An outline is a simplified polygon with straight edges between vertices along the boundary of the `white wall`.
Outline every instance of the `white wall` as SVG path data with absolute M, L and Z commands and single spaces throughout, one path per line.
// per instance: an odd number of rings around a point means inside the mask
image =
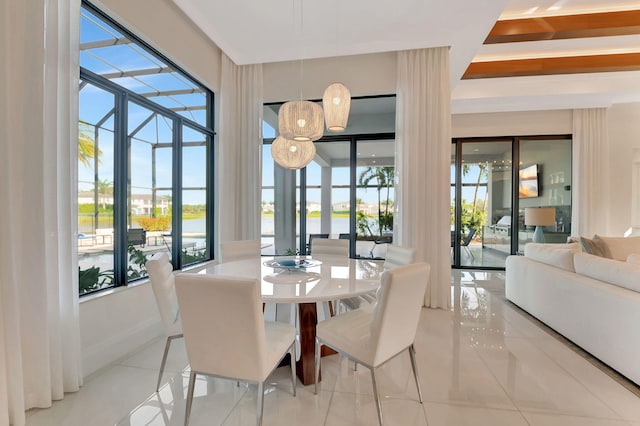
M 86 376 L 106 366 L 154 338 L 162 334 L 162 325 L 151 286 L 148 282 L 130 287 L 115 289 L 109 293 L 81 299 L 80 308 L 80 319 L 81 347 L 83 359 L 83 376 Z
M 452 137 L 456 138 L 463 137 L 506 136 L 551 135 L 572 133 L 572 110 L 556 110 L 554 111 L 535 111 L 492 113 L 466 114 L 453 114 L 452 119 Z
M 330 83 L 338 81 L 346 85 L 354 96 L 392 94 L 396 93 L 396 63 L 397 53 L 393 52 L 321 59 L 305 60 L 302 65 L 302 86 L 304 99 L 321 99 L 325 89 Z M 300 99 L 300 61 L 263 64 L 264 102 L 273 102 Z

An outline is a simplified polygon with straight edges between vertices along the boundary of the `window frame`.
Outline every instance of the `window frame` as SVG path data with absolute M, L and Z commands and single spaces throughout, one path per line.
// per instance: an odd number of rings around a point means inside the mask
M 129 176 L 128 171 L 129 154 L 128 115 L 128 106 L 131 102 L 170 119 L 172 124 L 172 198 L 171 205 L 172 223 L 171 260 L 174 270 L 183 268 L 181 252 L 182 242 L 182 176 L 183 170 L 182 157 L 183 149 L 182 130 L 185 126 L 204 135 L 207 147 L 205 180 L 206 202 L 205 242 L 206 246 L 205 258 L 199 264 L 213 259 L 214 227 L 214 184 L 215 168 L 214 155 L 215 131 L 213 127 L 215 108 L 213 92 L 186 71 L 88 1 L 82 1 L 81 7 L 113 27 L 149 54 L 164 62 L 183 77 L 202 89 L 206 99 L 206 127 L 176 112 L 109 80 L 79 65 L 79 82 L 88 83 L 114 95 L 114 129 L 113 142 L 114 146 L 113 193 L 113 225 L 114 231 L 113 244 L 113 286 L 106 287 L 81 293 L 80 297 L 108 289 L 127 285 L 147 277 L 145 276 L 128 281 L 127 273 L 129 262 L 127 234 L 128 201 L 127 197 Z M 76 181 L 76 192 L 78 189 L 78 181 Z M 79 115 L 76 120 L 80 122 Z

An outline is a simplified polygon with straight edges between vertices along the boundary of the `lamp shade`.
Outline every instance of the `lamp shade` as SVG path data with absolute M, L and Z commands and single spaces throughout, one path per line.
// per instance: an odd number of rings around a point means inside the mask
M 307 101 L 291 101 L 285 103 L 280 107 L 278 115 L 278 122 L 279 132 L 282 137 L 289 140 L 304 141 L 314 141 L 321 138 L 323 135 L 324 126 L 323 111 L 321 106 L 313 102 Z
M 271 145 L 271 154 L 275 162 L 288 169 L 294 170 L 303 168 L 311 162 L 315 156 L 316 150 L 314 143 L 310 141 L 298 141 L 285 139 L 281 136 L 278 136 Z
M 324 90 L 323 101 L 324 117 L 327 130 L 334 132 L 340 132 L 346 129 L 350 108 L 350 103 L 351 97 L 349 89 L 341 83 L 333 83 Z
M 555 225 L 555 208 L 551 207 L 533 207 L 529 208 L 525 208 L 525 213 L 524 217 L 525 225 L 530 226 L 548 226 Z

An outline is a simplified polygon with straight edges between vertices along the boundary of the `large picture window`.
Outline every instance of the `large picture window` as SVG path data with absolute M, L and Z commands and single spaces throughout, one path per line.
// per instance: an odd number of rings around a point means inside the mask
M 146 277 L 145 262 L 154 252 L 168 252 L 175 269 L 211 258 L 212 188 L 213 96 L 211 92 L 166 58 L 155 51 L 90 4 L 83 3 L 81 16 L 80 54 L 78 166 L 78 229 L 79 293 L 84 294 L 125 284 Z
M 383 259 L 388 245 L 393 242 L 393 218 L 395 195 L 395 96 L 378 96 L 352 99 L 349 121 L 345 132 L 338 134 L 327 133 L 315 143 L 316 153 L 314 158 L 304 169 L 292 171 L 283 168 L 275 163 L 270 153 L 270 144 L 276 136 L 278 104 L 265 104 L 263 130 L 265 145 L 262 162 L 262 254 L 267 255 L 310 254 L 313 238 L 349 239 L 350 257 Z

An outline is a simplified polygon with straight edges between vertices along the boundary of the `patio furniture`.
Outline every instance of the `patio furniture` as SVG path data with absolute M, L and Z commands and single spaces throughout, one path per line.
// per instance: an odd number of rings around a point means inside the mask
M 142 228 L 129 228 L 127 231 L 127 235 L 128 243 L 132 245 L 141 245 L 143 248 L 146 244 L 146 230 Z

